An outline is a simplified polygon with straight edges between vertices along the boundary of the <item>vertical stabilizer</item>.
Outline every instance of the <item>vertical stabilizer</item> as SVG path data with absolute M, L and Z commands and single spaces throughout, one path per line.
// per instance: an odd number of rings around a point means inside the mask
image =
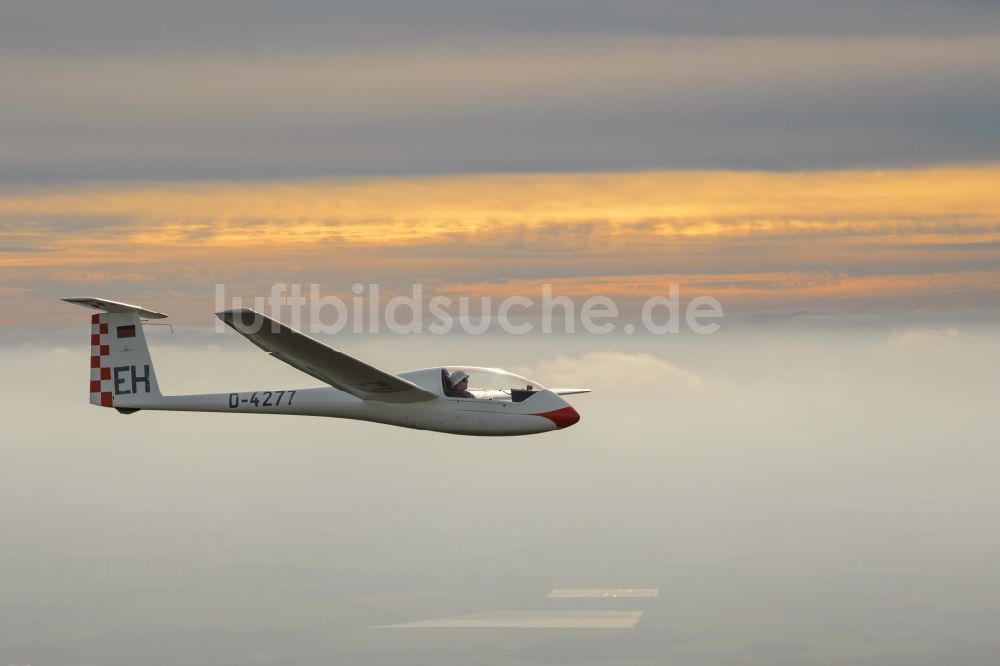
M 103 312 L 92 315 L 90 338 L 91 347 L 89 391 L 91 404 L 128 410 L 154 405 L 162 397 L 160 392 L 146 341 L 140 316 L 166 316 L 134 306 L 96 299 L 64 299 Z

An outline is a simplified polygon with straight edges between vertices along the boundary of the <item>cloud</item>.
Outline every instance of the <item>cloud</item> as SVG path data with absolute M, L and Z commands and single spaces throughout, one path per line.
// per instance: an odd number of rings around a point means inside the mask
M 584 277 L 449 284 L 438 287 L 438 292 L 464 294 L 473 293 L 501 298 L 526 294 L 540 295 L 544 285 L 550 285 L 553 294 L 581 298 L 600 295 L 621 299 L 640 299 L 669 295 L 670 285 L 677 285 L 683 299 L 695 295 L 708 295 L 719 299 L 746 302 L 777 302 L 800 298 L 837 299 L 856 297 L 931 294 L 947 294 L 967 291 L 1000 293 L 1000 271 L 971 272 L 865 275 L 856 276 L 821 272 L 776 272 L 697 274 L 593 275 Z M 816 311 L 798 309 L 791 312 L 812 314 Z
M 62 271 L 54 273 L 52 277 L 57 280 L 69 283 L 86 283 L 103 282 L 126 281 L 146 281 L 152 278 L 150 275 L 141 273 L 115 273 L 103 271 Z
M 613 4 L 594 0 L 546 0 L 542 2 L 470 2 L 466 0 L 414 0 L 407 3 L 347 0 L 331 3 L 308 0 L 290 0 L 279 7 L 266 0 L 180 0 L 170 3 L 135 0 L 48 0 L 7 6 L 0 26 L 0 50 L 9 53 L 37 53 L 150 55 L 179 52 L 205 54 L 297 48 L 322 49 L 332 44 L 375 51 L 422 48 L 443 43 L 471 50 L 484 43 L 501 43 L 532 38 L 554 40 L 571 38 L 597 40 L 611 36 L 656 37 L 674 36 L 713 37 L 732 35 L 848 36 L 853 35 L 957 35 L 995 32 L 998 18 L 994 4 L 984 0 L 958 0 L 945 4 L 925 0 L 843 0 L 835 4 L 818 0 L 718 0 L 708 4 L 694 0 L 651 3 L 646 0 L 619 0 Z
M 475 45 L 410 45 L 395 49 L 305 48 L 273 51 L 73 56 L 0 54 L 0 87 L 5 93 L 0 115 L 0 176 L 8 180 L 282 178 L 322 175 L 697 168 L 789 169 L 988 160 L 996 156 L 1000 138 L 988 109 L 1000 105 L 1000 91 L 986 84 L 1000 72 L 997 36 L 933 39 L 909 37 L 829 39 L 735 38 L 674 38 L 612 35 L 556 40 L 527 36 Z
M 919 328 L 902 331 L 892 334 L 889 339 L 889 345 L 900 347 L 915 347 L 932 346 L 947 342 L 954 342 L 966 337 L 956 327 L 949 327 L 939 328 Z
M 598 391 L 616 394 L 646 393 L 650 391 L 667 392 L 685 392 L 700 391 L 710 386 L 709 382 L 697 373 L 682 369 L 648 353 L 630 354 L 610 351 L 588 353 L 578 357 L 561 355 L 532 367 L 522 367 L 514 371 L 531 378 L 544 379 L 545 384 L 552 387 L 589 388 Z
M 0 244 L 45 240 L 57 246 L 119 242 L 145 247 L 197 245 L 283 247 L 314 244 L 451 246 L 456 240 L 494 253 L 498 245 L 532 253 L 577 253 L 581 247 L 602 254 L 618 252 L 636 253 L 715 240 L 782 241 L 817 239 L 874 245 L 936 246 L 965 248 L 996 244 L 1000 237 L 1000 195 L 993 186 L 1000 177 L 999 166 L 774 173 L 655 171 L 648 172 L 487 175 L 316 181 L 296 183 L 161 183 L 7 188 L 0 196 Z
M 680 285 L 683 298 L 702 294 L 719 298 L 727 311 L 862 310 L 866 308 L 973 308 L 994 305 L 1000 288 L 1000 167 L 990 165 L 868 171 L 860 170 L 795 173 L 692 172 L 684 171 L 447 176 L 294 182 L 95 184 L 7 187 L 0 190 L 0 263 L 6 286 L 37 289 L 35 316 L 47 311 L 46 300 L 78 292 L 81 284 L 104 283 L 116 293 L 95 294 L 127 302 L 155 281 L 157 292 L 183 293 L 199 313 L 211 307 L 216 282 L 247 298 L 269 292 L 271 283 L 317 283 L 328 293 L 349 291 L 353 282 L 378 282 L 386 292 L 408 292 L 412 282 L 425 284 L 425 295 L 540 297 L 545 283 L 557 294 L 581 299 L 604 294 L 633 309 L 647 297 L 668 295 L 670 284 Z M 175 302 L 143 303 L 173 313 Z

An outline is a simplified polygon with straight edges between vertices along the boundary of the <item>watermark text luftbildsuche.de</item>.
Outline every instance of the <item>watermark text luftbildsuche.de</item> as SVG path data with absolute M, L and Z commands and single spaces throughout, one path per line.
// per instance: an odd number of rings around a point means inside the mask
M 530 296 L 526 294 L 510 295 L 503 298 L 437 295 L 427 298 L 422 283 L 411 284 L 409 293 L 383 298 L 384 290 L 376 283 L 351 285 L 351 296 L 323 293 L 319 284 L 274 283 L 266 295 L 254 296 L 252 300 L 229 294 L 225 284 L 215 284 L 215 311 L 237 308 L 249 308 L 308 333 L 335 334 L 347 330 L 353 333 L 379 333 L 385 331 L 401 335 L 430 333 L 442 335 L 457 332 L 480 334 L 499 330 L 510 335 L 523 335 L 536 332 L 571 334 L 582 332 L 595 335 L 605 335 L 618 331 L 630 334 L 642 331 L 653 334 L 678 334 L 685 330 L 700 335 L 712 334 L 719 330 L 724 311 L 721 303 L 713 296 L 697 295 L 682 302 L 680 284 L 665 285 L 665 294 L 647 297 L 638 308 L 637 316 L 625 318 L 614 298 L 604 295 L 591 295 L 581 300 L 553 293 L 552 284 L 541 284 L 540 293 Z M 219 320 L 216 331 L 225 330 Z

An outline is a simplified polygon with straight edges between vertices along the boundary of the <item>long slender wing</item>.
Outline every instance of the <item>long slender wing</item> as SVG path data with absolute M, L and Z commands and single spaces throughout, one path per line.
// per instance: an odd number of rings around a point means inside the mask
M 586 393 L 591 392 L 591 389 L 587 388 L 553 388 L 548 390 L 558 395 L 570 395 Z
M 338 389 L 362 399 L 391 403 L 410 403 L 435 399 L 435 394 L 404 379 L 378 369 L 342 352 L 329 347 L 310 337 L 268 317 L 247 308 L 238 308 L 216 313 L 220 319 L 260 348 L 282 361 Z

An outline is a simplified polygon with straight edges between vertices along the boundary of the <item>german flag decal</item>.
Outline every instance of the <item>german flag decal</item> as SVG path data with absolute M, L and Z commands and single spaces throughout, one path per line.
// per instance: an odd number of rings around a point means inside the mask
M 117 338 L 130 338 L 135 337 L 136 333 L 135 325 L 126 325 L 122 326 L 118 326 L 116 332 Z

